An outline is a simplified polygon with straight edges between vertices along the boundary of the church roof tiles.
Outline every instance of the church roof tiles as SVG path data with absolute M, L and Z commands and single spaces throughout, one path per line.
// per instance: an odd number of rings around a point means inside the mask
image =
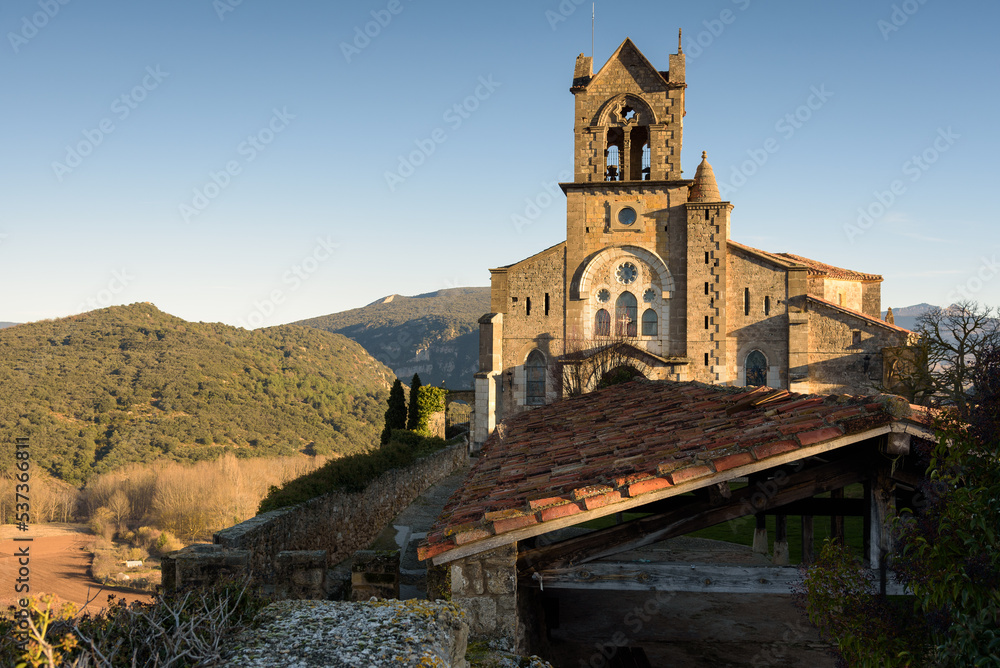
M 883 281 L 883 276 L 876 274 L 871 274 L 838 267 L 790 253 L 774 253 L 762 250 L 729 240 L 729 245 L 772 261 L 782 266 L 788 266 L 801 265 L 806 267 L 810 276 L 820 276 L 840 280 L 865 281 Z

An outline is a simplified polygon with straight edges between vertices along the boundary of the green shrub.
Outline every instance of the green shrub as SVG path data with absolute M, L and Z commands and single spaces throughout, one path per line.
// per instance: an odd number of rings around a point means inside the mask
M 389 442 L 381 448 L 364 454 L 352 455 L 331 461 L 319 468 L 305 475 L 287 482 L 282 487 L 272 486 L 258 508 L 258 514 L 297 504 L 334 491 L 360 492 L 372 481 L 385 472 L 410 466 L 419 458 L 440 450 L 447 444 L 442 438 L 426 437 L 404 430 L 392 430 Z
M 439 388 L 431 386 L 421 386 L 417 392 L 417 418 L 415 426 L 411 427 L 412 430 L 425 436 L 430 436 L 428 426 L 431 415 L 438 412 L 444 412 L 446 403 L 445 398 L 448 391 L 443 388 Z

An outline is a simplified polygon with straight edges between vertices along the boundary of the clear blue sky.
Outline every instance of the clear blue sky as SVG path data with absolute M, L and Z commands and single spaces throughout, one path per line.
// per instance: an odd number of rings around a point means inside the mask
M 61 316 L 112 304 L 146 301 L 186 319 L 250 325 L 276 324 L 361 306 L 389 293 L 414 294 L 457 286 L 489 284 L 488 268 L 522 259 L 565 238 L 564 198 L 548 198 L 545 183 L 566 179 L 571 169 L 573 99 L 569 91 L 576 54 L 591 51 L 591 5 L 570 0 L 489 3 L 370 0 L 362 2 L 191 0 L 170 3 L 117 0 L 5 0 L 0 7 L 0 71 L 4 80 L 0 212 L 0 320 L 27 321 Z M 994 202 L 1000 141 L 996 2 L 927 0 L 826 2 L 727 0 L 597 4 L 596 63 L 601 65 L 627 36 L 662 70 L 683 27 L 688 79 L 683 165 L 690 178 L 705 149 L 734 208 L 732 237 L 747 244 L 884 275 L 883 307 L 954 301 L 961 290 L 985 303 L 1000 305 L 1000 234 Z M 399 162 L 424 146 L 411 172 Z

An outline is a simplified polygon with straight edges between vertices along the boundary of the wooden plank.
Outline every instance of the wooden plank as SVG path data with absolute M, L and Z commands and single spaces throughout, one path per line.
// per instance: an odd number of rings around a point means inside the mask
M 740 566 L 711 564 L 669 563 L 593 562 L 584 566 L 566 569 L 552 569 L 539 572 L 540 579 L 520 579 L 519 586 L 560 589 L 627 591 L 661 591 L 748 594 L 792 594 L 794 587 L 802 583 L 802 571 L 796 567 L 764 566 Z M 907 593 L 895 578 L 894 574 L 889 574 L 886 591 L 891 595 L 902 595 Z

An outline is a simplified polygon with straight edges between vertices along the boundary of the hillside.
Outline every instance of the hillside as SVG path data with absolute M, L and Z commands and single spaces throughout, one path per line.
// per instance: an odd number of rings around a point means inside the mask
M 127 463 L 157 459 L 200 460 L 233 450 L 238 456 L 279 455 L 303 451 L 352 453 L 365 450 L 378 442 L 392 374 L 355 343 L 344 337 L 308 328 L 286 325 L 252 332 L 222 324 L 186 322 L 145 303 L 103 309 L 68 318 L 26 324 L 0 330 L 0 457 L 10 463 L 15 436 L 30 436 L 32 460 L 67 481 L 77 482 Z
M 344 335 L 356 341 L 377 359 L 391 368 L 407 384 L 414 373 L 419 373 L 423 383 L 439 385 L 443 380 L 450 389 L 472 389 L 472 376 L 478 369 L 478 319 L 490 310 L 490 288 L 485 287 L 447 289 L 411 297 L 392 295 L 364 307 L 300 321 L 296 323 Z

